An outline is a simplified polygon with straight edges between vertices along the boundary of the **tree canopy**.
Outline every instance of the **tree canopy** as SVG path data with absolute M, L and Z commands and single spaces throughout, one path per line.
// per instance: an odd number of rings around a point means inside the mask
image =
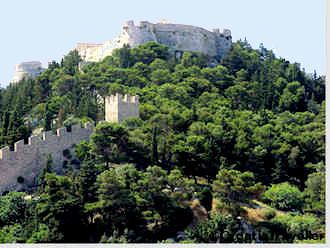
M 97 125 L 90 140 L 76 145 L 62 175 L 55 175 L 47 165 L 41 175 L 39 189 L 31 194 L 12 192 L 0 197 L 0 242 L 257 242 L 257 238 L 245 228 L 258 232 L 261 242 L 323 242 L 325 233 L 325 85 L 323 76 L 305 73 L 298 63 L 291 63 L 263 47 L 254 50 L 246 41 L 236 41 L 226 56 L 217 62 L 201 54 L 186 51 L 181 58 L 175 58 L 166 46 L 151 42 L 132 48 L 125 46 L 100 62 L 83 63 L 77 51 L 72 51 L 58 63 L 53 61 L 43 73 L 34 79 L 26 79 L 0 90 L 0 146 L 13 145 L 15 141 L 28 138 L 30 134 L 92 120 Z M 104 97 L 115 92 L 140 96 L 140 118 L 131 118 L 119 123 L 104 123 Z M 258 203 L 260 207 L 258 218 L 252 219 L 251 209 Z

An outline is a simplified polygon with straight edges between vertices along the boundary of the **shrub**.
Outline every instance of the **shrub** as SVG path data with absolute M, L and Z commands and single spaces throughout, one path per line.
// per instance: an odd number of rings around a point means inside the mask
M 72 157 L 71 153 L 69 149 L 65 149 L 64 151 L 63 149 L 63 156 L 66 158 L 70 159 Z
M 271 203 L 271 206 L 282 210 L 300 210 L 302 207 L 304 199 L 303 198 L 303 193 L 295 186 L 289 184 L 289 183 L 285 182 L 284 183 L 276 184 L 272 185 L 264 194 L 264 199 Z
M 210 188 L 206 187 L 204 187 L 200 193 L 199 196 L 200 202 L 203 207 L 208 211 L 210 211 L 212 207 L 212 201 L 213 197 L 212 196 L 212 192 Z
M 75 169 L 79 169 L 80 168 L 80 164 L 81 164 L 79 160 L 78 159 L 74 159 L 70 161 L 70 164 L 74 166 Z
M 68 161 L 66 160 L 64 160 L 62 166 L 63 164 L 63 167 L 64 169 L 68 167 L 67 164 L 68 166 Z
M 233 242 L 235 238 L 235 235 L 238 231 L 238 222 L 232 216 L 228 215 L 216 214 L 209 220 L 200 223 L 194 227 L 186 230 L 187 237 L 189 240 L 193 240 L 199 243 L 216 243 L 214 242 L 228 243 Z
M 12 191 L 8 193 L 8 194 L 4 196 L 0 196 L 0 228 L 5 225 L 10 225 L 23 222 L 27 205 L 27 203 L 24 198 L 25 194 L 26 193 Z
M 292 240 L 320 239 L 324 237 L 324 233 L 320 232 L 320 227 L 321 225 L 319 219 L 315 217 L 312 215 L 299 215 L 285 214 L 287 215 L 282 215 L 275 217 L 272 221 L 272 223 L 279 224 L 286 228 L 285 229 L 289 236 L 291 236 Z
M 276 215 L 276 211 L 274 209 L 266 208 L 268 209 L 264 209 L 263 212 L 263 217 L 267 220 L 269 220 L 275 217 Z
M 24 230 L 20 224 L 15 224 L 13 225 L 5 226 L 1 229 L 0 230 L 0 243 L 20 243 L 24 242 L 23 238 L 22 238 Z

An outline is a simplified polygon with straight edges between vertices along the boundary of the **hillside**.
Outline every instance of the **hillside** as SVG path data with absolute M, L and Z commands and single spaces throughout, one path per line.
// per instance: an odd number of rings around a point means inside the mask
M 39 186 L 29 198 L 22 192 L 12 192 L 0 197 L 0 242 L 209 242 L 325 242 L 325 77 L 305 73 L 297 63 L 291 63 L 263 47 L 254 50 L 246 41 L 238 41 L 218 64 L 209 64 L 210 58 L 202 54 L 185 52 L 181 59 L 171 56 L 166 46 L 152 42 L 133 48 L 123 47 L 102 61 L 79 66 L 81 59 L 76 51 L 71 51 L 60 63 L 54 62 L 36 79 L 25 80 L 0 90 L 0 146 L 11 145 L 17 140 L 26 139 L 34 132 L 53 129 L 91 120 L 97 124 L 90 141 L 76 145 L 75 153 L 80 169 L 76 170 L 77 164 L 66 164 L 64 175 L 54 175 L 51 158 L 38 178 Z M 117 92 L 140 96 L 140 118 L 132 118 L 119 124 L 101 122 L 104 118 L 103 97 Z M 196 216 L 196 212 L 205 213 L 203 219 Z M 255 211 L 255 202 L 262 210 Z

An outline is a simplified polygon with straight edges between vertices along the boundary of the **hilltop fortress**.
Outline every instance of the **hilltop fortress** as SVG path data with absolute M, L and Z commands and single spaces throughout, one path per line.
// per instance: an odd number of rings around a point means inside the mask
M 219 29 L 214 29 L 212 32 L 202 28 L 188 25 L 166 23 L 164 22 L 154 24 L 146 21 L 140 22 L 140 25 L 135 25 L 133 21 L 128 21 L 123 25 L 121 34 L 116 38 L 105 42 L 101 44 L 87 43 L 78 43 L 76 49 L 85 62 L 98 62 L 107 56 L 111 55 L 113 50 L 122 47 L 126 44 L 133 48 L 146 42 L 153 41 L 168 46 L 171 52 L 176 56 L 181 56 L 184 51 L 200 52 L 213 58 L 221 59 L 229 50 L 232 44 L 231 30 L 224 29 L 221 33 Z
M 83 127 L 79 124 L 73 125 L 71 129 L 63 128 L 57 129 L 55 134 L 51 131 L 44 132 L 39 136 L 34 135 L 29 138 L 27 143 L 22 140 L 16 142 L 12 151 L 9 147 L 0 148 L 0 194 L 12 190 L 31 190 L 37 183 L 37 177 L 45 166 L 50 155 L 52 159 L 53 169 L 55 172 L 61 174 L 65 166 L 70 166 L 73 162 L 68 153 L 73 150 L 74 146 L 84 140 L 88 140 L 93 131 L 93 125 L 87 122 Z M 139 100 L 137 96 L 122 95 L 118 94 L 106 97 L 105 106 L 105 120 L 112 122 L 120 122 L 131 117 L 139 117 Z
M 26 78 L 34 78 L 44 71 L 44 67 L 43 69 L 42 66 L 41 62 L 37 61 L 31 61 L 27 62 L 23 62 L 19 64 L 17 64 L 15 68 L 15 72 L 14 76 L 12 80 L 13 83 L 16 83 Z
M 209 31 L 203 28 L 189 25 L 177 24 L 167 23 L 169 22 L 152 23 L 145 21 L 140 22 L 139 25 L 135 25 L 133 21 L 128 21 L 122 26 L 122 30 L 119 36 L 112 40 L 105 41 L 104 43 L 78 43 L 75 48 L 82 58 L 84 62 L 99 62 L 107 56 L 111 55 L 114 49 L 122 48 L 126 44 L 133 47 L 152 41 L 168 46 L 171 53 L 179 59 L 185 51 L 195 52 L 199 52 L 219 60 L 229 51 L 232 44 L 232 38 L 230 29 L 213 29 L 213 31 Z M 21 62 L 16 67 L 15 74 L 12 80 L 14 84 L 25 78 L 34 78 L 40 74 L 44 69 L 39 61 Z
M 145 21 L 136 26 L 133 21 L 127 21 L 122 28 L 122 32 L 116 39 L 99 44 L 79 43 L 76 48 L 82 58 L 86 62 L 96 62 L 112 54 L 113 50 L 122 47 L 126 44 L 133 47 L 152 41 L 168 46 L 171 53 L 177 57 L 181 57 L 183 52 L 188 51 L 195 52 L 199 52 L 219 60 L 228 52 L 232 44 L 231 30 L 225 29 L 221 31 L 215 28 L 212 32 L 202 28 L 187 25 L 164 23 L 165 22 L 155 24 Z M 57 129 L 56 133 L 49 131 L 45 132 L 40 136 L 31 136 L 26 144 L 23 139 L 15 143 L 13 151 L 8 147 L 0 148 L 0 193 L 12 190 L 29 190 L 37 184 L 37 177 L 45 166 L 48 157 L 51 156 L 55 172 L 62 173 L 65 165 L 73 162 L 68 159 L 68 151 L 73 150 L 75 145 L 84 140 L 89 140 L 90 136 L 93 131 L 93 125 L 88 123 L 83 127 L 80 125 L 74 125 L 69 129 L 63 128 Z M 137 96 L 133 96 L 116 94 L 105 98 L 105 120 L 111 122 L 120 122 L 130 117 L 139 117 L 139 100 Z M 16 73 L 13 81 L 17 82 L 26 77 L 35 77 L 43 71 L 40 62 L 24 62 L 16 66 Z

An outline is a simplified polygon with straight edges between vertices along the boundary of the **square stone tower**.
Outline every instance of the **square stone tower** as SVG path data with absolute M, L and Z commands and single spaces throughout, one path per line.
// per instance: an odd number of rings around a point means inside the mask
M 118 93 L 116 93 L 116 95 L 107 96 L 105 99 L 105 121 L 114 122 L 120 122 L 128 118 L 133 117 L 139 117 L 139 101 L 138 96 L 122 95 Z

